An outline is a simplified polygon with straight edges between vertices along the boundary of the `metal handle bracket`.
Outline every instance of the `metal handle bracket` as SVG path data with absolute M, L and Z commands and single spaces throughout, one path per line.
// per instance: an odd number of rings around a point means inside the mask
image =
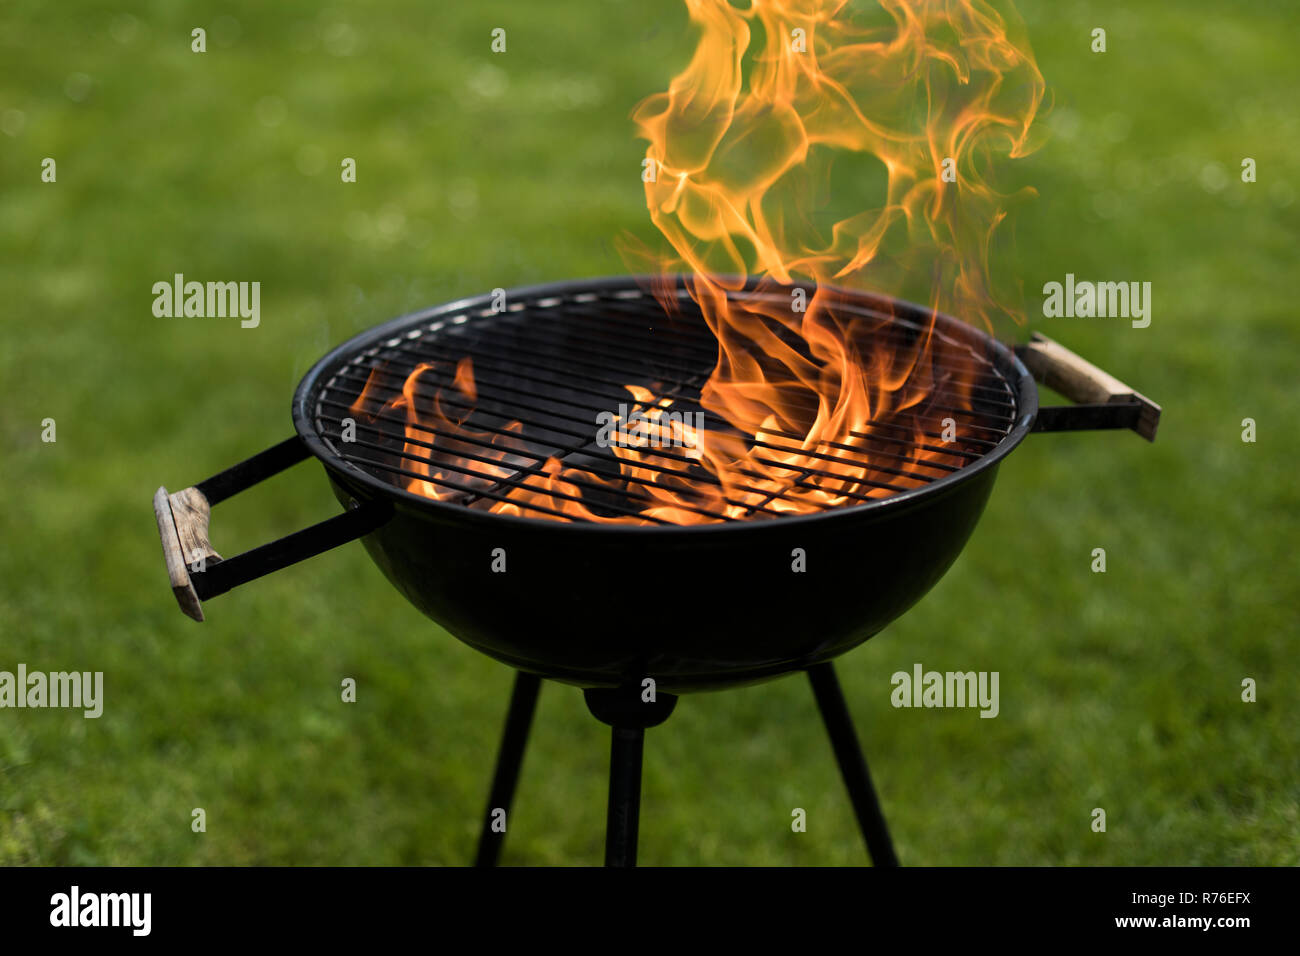
M 210 542 L 208 532 L 211 506 L 309 457 L 309 449 L 295 436 L 191 487 L 170 494 L 164 486 L 155 491 L 153 505 L 171 588 L 183 612 L 195 620 L 204 621 L 202 602 L 235 587 L 370 533 L 388 521 L 393 510 L 390 502 L 378 499 L 350 508 L 348 512 L 225 560 L 220 556 Z
M 1056 431 L 1129 428 L 1150 441 L 1154 440 L 1161 413 L 1160 406 L 1059 343 L 1039 333 L 1035 333 L 1029 343 L 1016 347 L 1016 353 L 1036 379 L 1072 401 L 1074 405 L 1040 407 L 1034 431 Z

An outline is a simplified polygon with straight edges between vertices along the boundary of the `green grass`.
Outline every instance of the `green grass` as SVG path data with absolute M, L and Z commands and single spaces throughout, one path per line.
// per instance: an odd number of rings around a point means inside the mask
M 0 337 L 0 668 L 103 670 L 107 703 L 99 721 L 56 710 L 0 710 L 0 862 L 15 864 L 454 864 L 470 859 L 512 676 L 405 605 L 356 545 L 337 550 L 212 601 L 202 627 L 181 617 L 168 593 L 148 499 L 160 482 L 175 490 L 288 436 L 291 389 L 326 348 L 394 314 L 494 287 L 623 271 L 614 237 L 647 228 L 630 108 L 687 63 L 694 42 L 675 4 L 553 2 L 544 4 L 308 3 L 138 4 L 127 22 L 118 3 L 9 1 L 0 17 Z M 1063 275 L 1153 282 L 1154 321 L 1143 331 L 1113 320 L 1031 320 L 1165 405 L 1156 445 L 1127 434 L 1034 435 L 1006 464 L 986 516 L 958 565 L 918 607 L 839 665 L 903 860 L 920 864 L 1295 864 L 1300 862 L 1300 685 L 1296 665 L 1300 522 L 1296 445 L 1295 168 L 1300 142 L 1295 12 L 1288 4 L 1187 2 L 1167 9 L 1025 2 L 1023 12 L 1055 105 L 1047 144 L 1015 173 L 1041 193 L 1019 216 L 1015 268 L 1030 294 Z M 799 677 L 690 699 L 648 737 L 641 856 L 649 864 L 853 864 L 865 858 L 805 681 Z M 572 687 L 545 686 L 506 848 L 510 863 L 597 862 L 602 841 L 607 740 Z M 337 510 L 316 465 L 308 464 L 220 507 L 213 536 L 226 554 L 287 533 Z M 172 274 L 262 281 L 262 324 L 154 319 L 150 286 Z M 889 675 L 918 661 L 935 670 L 999 670 L 1002 714 L 891 708 Z M 189 30 L 208 25 L 209 53 L 189 53 Z M 1108 28 L 1109 53 L 1088 52 L 1092 27 Z M 492 27 L 508 29 L 508 53 L 488 53 Z M 341 157 L 358 159 L 358 183 L 339 183 Z M 1241 157 L 1258 160 L 1259 182 L 1240 183 Z M 808 810 L 808 833 L 790 832 L 791 807 Z M 58 183 L 38 181 L 44 156 L 58 160 Z M 339 702 L 340 680 L 358 681 L 358 703 Z M 1107 574 L 1089 572 L 1092 548 L 1107 549 Z M 1242 678 L 1258 680 L 1258 703 L 1240 702 Z M 1244 417 L 1258 421 L 1258 443 L 1239 440 Z M 1107 833 L 1090 832 L 1092 808 L 1106 808 Z M 190 832 L 192 808 L 207 810 L 207 833 Z M 39 440 L 45 417 L 57 419 L 57 444 Z

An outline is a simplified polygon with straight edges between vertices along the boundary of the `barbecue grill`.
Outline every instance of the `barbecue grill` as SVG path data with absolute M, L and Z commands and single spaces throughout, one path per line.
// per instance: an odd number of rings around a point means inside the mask
M 251 580 L 359 537 L 384 574 L 408 600 L 462 641 L 518 670 L 478 851 L 479 864 L 495 863 L 504 837 L 489 825 L 494 811 L 510 807 L 542 678 L 579 685 L 594 716 L 613 727 L 605 861 L 616 866 L 635 863 L 643 732 L 668 718 L 679 695 L 807 671 L 873 862 L 892 865 L 897 860 L 831 660 L 877 633 L 927 593 L 954 561 L 979 520 L 1002 460 L 1029 432 L 1127 427 L 1152 440 L 1160 407 L 1042 335 L 1014 351 L 964 322 L 895 299 L 835 289 L 834 309 L 864 351 L 926 349 L 911 374 L 925 379 L 924 399 L 855 427 L 850 438 L 799 457 L 781 487 L 725 488 L 681 447 L 643 448 L 642 466 L 629 472 L 597 438 L 598 415 L 629 401 L 628 385 L 638 385 L 681 410 L 702 411 L 701 392 L 718 358 L 718 343 L 690 293 L 689 278 L 624 277 L 545 285 L 461 300 L 398 319 L 359 335 L 323 357 L 302 380 L 292 402 L 295 436 L 180 493 L 159 488 L 153 501 L 171 586 L 184 613 L 201 622 L 204 602 Z M 226 560 L 217 555 L 207 533 L 211 506 L 312 455 L 321 462 L 343 512 L 317 525 Z M 705 595 L 677 616 L 628 615 L 609 625 L 601 597 L 684 585 Z M 411 430 L 393 410 L 401 398 L 435 405 L 457 427 L 453 455 L 432 431 Z M 747 437 L 759 463 L 783 466 L 801 435 L 777 428 Z M 737 283 L 727 296 L 750 307 L 790 299 L 790 288 L 751 280 Z M 669 485 L 691 523 L 677 523 L 646 507 Z M 791 513 L 803 491 L 829 482 L 842 491 L 831 504 L 817 500 Z M 1039 408 L 1036 377 L 1077 404 Z M 466 357 L 474 370 L 473 395 L 454 389 Z M 561 484 L 550 480 L 556 461 L 572 469 Z

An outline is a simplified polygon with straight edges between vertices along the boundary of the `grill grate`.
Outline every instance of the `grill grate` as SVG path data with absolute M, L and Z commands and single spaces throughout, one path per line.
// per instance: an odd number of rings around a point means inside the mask
M 549 490 L 554 499 L 578 501 L 603 516 L 637 516 L 654 501 L 648 485 L 666 479 L 683 495 L 681 507 L 708 521 L 776 518 L 790 511 L 781 491 L 735 490 L 723 498 L 719 480 L 695 463 L 682 448 L 640 448 L 638 466 L 650 479 L 629 478 L 612 452 L 596 445 L 596 414 L 634 403 L 626 385 L 647 387 L 657 399 L 673 399 L 673 411 L 700 412 L 699 395 L 715 363 L 717 345 L 696 304 L 679 288 L 677 311 L 668 315 L 654 296 L 634 286 L 516 299 L 501 313 L 475 305 L 427 318 L 348 358 L 323 384 L 315 400 L 315 427 L 330 449 L 345 461 L 399 484 L 426 480 L 461 505 L 484 508 L 510 500 L 527 516 L 581 520 L 547 504 L 508 497 L 522 484 L 538 481 L 551 457 L 590 476 L 566 472 L 563 480 L 579 491 Z M 985 455 L 1011 431 L 1016 417 L 1016 396 L 1002 373 L 970 345 L 934 331 L 925 371 L 934 389 L 919 405 L 850 432 L 859 444 L 823 443 L 817 452 L 800 450 L 801 433 L 774 431 L 752 444 L 757 465 L 790 468 L 780 455 L 798 453 L 807 459 L 791 469 L 790 489 L 814 490 L 820 481 L 842 481 L 846 464 L 863 468 L 852 489 L 837 493 L 850 503 L 865 503 L 936 480 Z M 423 363 L 437 363 L 421 375 L 412 392 L 419 408 L 437 401 L 444 414 L 464 421 L 450 459 L 423 435 L 406 433 L 404 412 L 381 409 L 400 395 L 407 378 Z M 919 323 L 891 315 L 866 298 L 836 304 L 834 311 L 857 319 L 874 345 L 906 347 L 924 332 Z M 472 402 L 454 389 L 457 362 L 471 358 L 477 394 Z M 956 422 L 957 439 L 943 441 L 943 419 Z M 344 419 L 355 421 L 355 439 L 343 441 Z M 802 498 L 800 503 L 817 511 L 836 506 Z M 361 415 L 351 411 L 365 388 Z M 641 515 L 650 525 L 675 523 Z M 743 292 L 735 295 L 761 299 L 763 293 Z M 721 427 L 706 414 L 706 428 Z

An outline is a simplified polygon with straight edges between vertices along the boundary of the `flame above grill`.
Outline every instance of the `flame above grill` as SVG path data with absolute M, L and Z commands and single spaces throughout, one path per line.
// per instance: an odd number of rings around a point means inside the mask
M 929 328 L 908 341 L 873 334 L 862 319 L 838 309 L 836 285 L 889 288 L 908 276 L 929 276 L 930 307 L 989 327 L 1012 311 L 995 293 L 989 275 L 990 254 L 1009 199 L 986 182 L 991 158 L 1024 155 L 1044 85 L 1026 45 L 1014 40 L 1006 18 L 982 0 L 884 0 L 864 17 L 842 0 L 754 0 L 743 10 L 723 0 L 685 0 L 700 39 L 691 62 L 664 93 L 647 98 L 632 115 L 647 145 L 644 180 L 649 215 L 672 251 L 653 256 L 657 297 L 669 315 L 682 307 L 672 273 L 688 271 L 687 289 L 717 342 L 717 360 L 698 398 L 708 425 L 697 428 L 643 382 L 626 383 L 632 403 L 626 416 L 612 412 L 617 437 L 628 438 L 633 414 L 644 442 L 614 442 L 617 476 L 548 458 L 538 467 L 516 422 L 504 431 L 477 432 L 466 423 L 477 397 L 472 362 L 462 358 L 448 384 L 421 400 L 418 385 L 434 366 L 419 365 L 381 412 L 403 415 L 408 447 L 428 457 L 406 489 L 431 498 L 452 498 L 531 469 L 503 500 L 483 503 L 493 511 L 610 522 L 686 524 L 740 517 L 762 502 L 767 512 L 808 513 L 926 483 L 939 468 L 960 467 L 960 456 L 926 442 L 922 427 L 936 386 L 960 410 L 969 410 L 972 376 L 947 354 L 937 362 Z M 825 194 L 835 161 L 866 158 L 884 174 L 873 206 L 827 225 L 808 201 Z M 907 453 L 878 464 L 871 454 L 881 422 L 913 433 Z M 601 494 L 625 497 L 635 485 L 637 513 L 610 515 L 592 507 Z M 754 275 L 765 277 L 756 294 L 736 295 Z M 367 409 L 374 373 L 353 409 Z

